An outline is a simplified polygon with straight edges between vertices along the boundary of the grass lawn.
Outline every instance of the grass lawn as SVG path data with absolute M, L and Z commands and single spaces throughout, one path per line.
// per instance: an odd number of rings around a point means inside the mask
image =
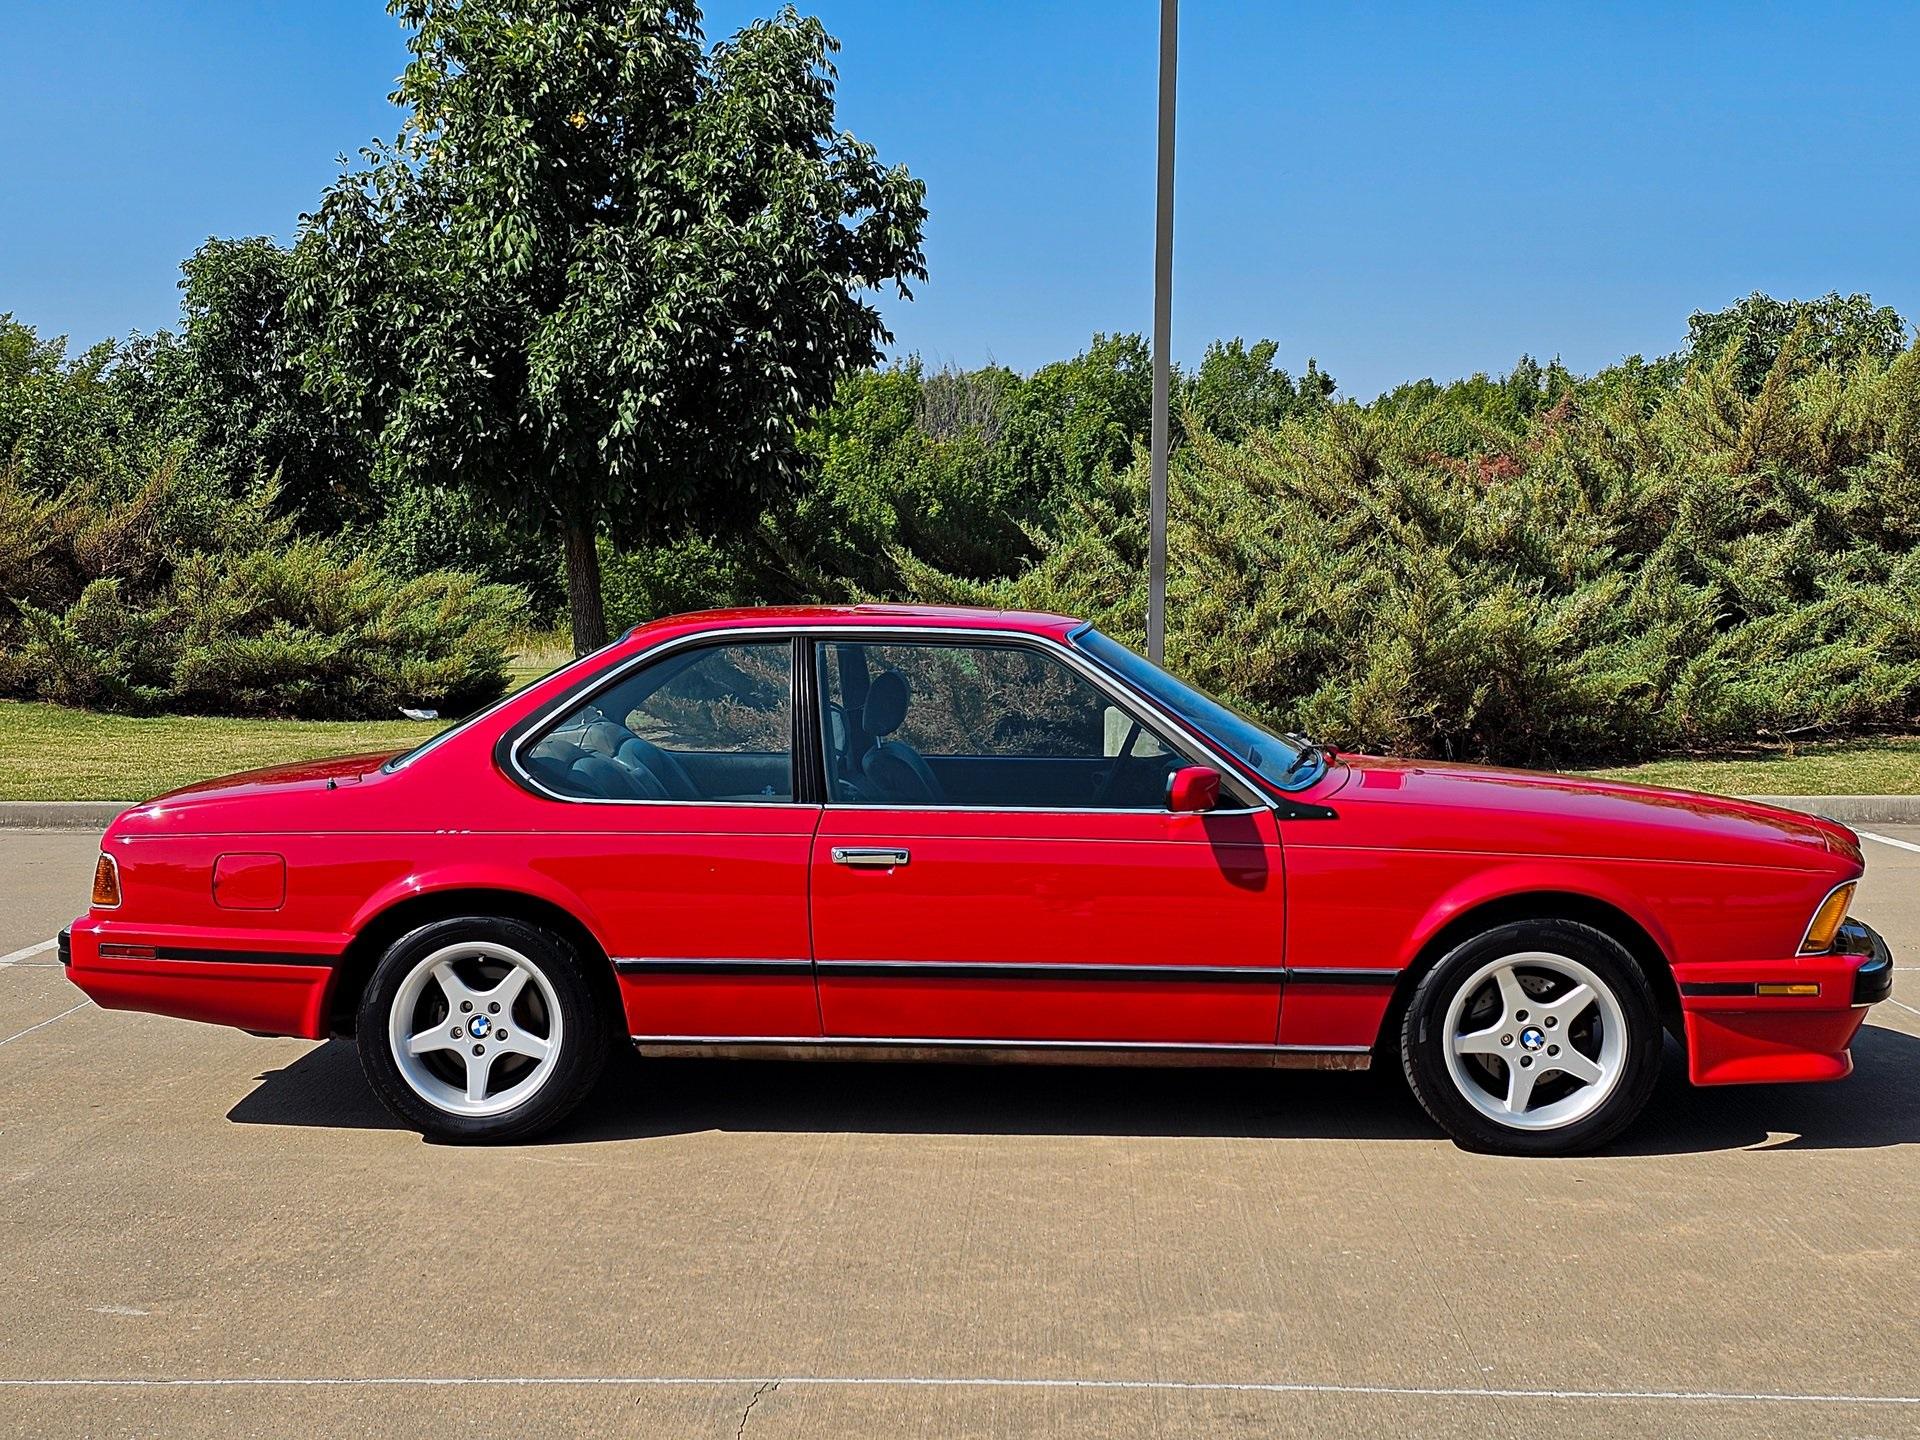
M 140 800 L 195 781 L 274 764 L 366 752 L 406 750 L 445 727 L 447 720 L 309 721 L 186 716 L 135 717 L 88 712 L 44 703 L 0 701 L 0 800 Z M 509 688 L 517 690 L 572 660 L 571 646 L 564 633 L 527 635 L 508 665 Z
M 0 702 L 0 800 L 138 800 L 204 778 L 283 762 L 359 752 L 408 749 L 442 728 L 441 722 L 379 721 L 292 721 L 183 716 L 134 717 L 96 713 L 36 702 Z
M 1756 748 L 1727 756 L 1662 758 L 1633 766 L 1590 772 L 1637 783 L 1742 795 L 1791 794 L 1795 795 L 1920 794 L 1920 736 L 1889 736 L 1855 740 Z

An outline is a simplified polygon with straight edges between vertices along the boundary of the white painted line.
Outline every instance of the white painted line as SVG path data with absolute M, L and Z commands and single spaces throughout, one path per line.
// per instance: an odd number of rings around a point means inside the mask
M 0 968 L 5 968 L 32 957 L 53 950 L 57 944 L 57 939 L 49 939 L 0 957 Z
M 49 1019 L 16 1033 L 0 1039 L 0 1046 L 6 1045 L 25 1036 L 45 1028 L 91 1004 L 91 999 L 84 1000 Z
M 1802 1405 L 1841 1406 L 1920 1406 L 1920 1395 L 1662 1390 L 1604 1390 L 1344 1384 L 1300 1382 L 1221 1382 L 1130 1379 L 888 1376 L 506 1376 L 263 1377 L 240 1376 L 196 1378 L 0 1378 L 0 1388 L 188 1389 L 305 1387 L 424 1388 L 608 1387 L 687 1388 L 752 1387 L 1009 1389 L 1344 1395 L 1366 1397 Z
M 1856 830 L 1855 833 L 1861 838 L 1873 841 L 1877 843 L 1910 851 L 1920 854 L 1920 844 L 1900 839 L 1885 836 L 1862 830 Z

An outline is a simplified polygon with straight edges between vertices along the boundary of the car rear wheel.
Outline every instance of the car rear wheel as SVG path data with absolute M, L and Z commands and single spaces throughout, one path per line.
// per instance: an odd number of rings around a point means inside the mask
M 497 917 L 469 917 L 434 922 L 399 938 L 380 959 L 360 1003 L 357 1032 L 361 1063 L 376 1094 L 405 1123 L 437 1138 L 476 1141 L 524 1140 L 559 1122 L 583 1100 L 604 1066 L 610 1036 L 580 956 L 563 937 L 525 922 Z
M 1657 1077 L 1662 1033 L 1648 979 L 1629 953 L 1611 937 L 1591 927 L 1567 921 L 1525 921 L 1493 928 L 1455 947 L 1421 979 L 1406 1013 L 1401 1038 L 1403 1067 L 1415 1096 L 1429 1115 L 1460 1144 L 1473 1149 L 1516 1154 L 1561 1154 L 1593 1149 L 1618 1134 L 1645 1106 Z

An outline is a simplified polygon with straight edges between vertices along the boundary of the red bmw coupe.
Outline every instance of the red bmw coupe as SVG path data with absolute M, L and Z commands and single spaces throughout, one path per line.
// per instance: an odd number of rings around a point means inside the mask
M 1590 1149 L 1620 1132 L 1649 1100 L 1666 1032 L 1683 1042 L 1694 1084 L 1836 1080 L 1868 1006 L 1890 994 L 1893 961 L 1879 936 L 1846 914 L 1863 858 L 1841 824 L 1735 800 L 1549 775 L 1344 755 L 1248 721 L 1077 620 L 1043 614 L 863 606 L 722 611 L 653 622 L 399 756 L 371 756 L 258 771 L 177 791 L 123 813 L 106 832 L 90 909 L 61 939 L 71 979 L 98 1003 L 307 1038 L 354 1035 L 371 1087 L 402 1120 L 438 1137 L 522 1140 L 572 1112 L 623 1037 L 645 1053 L 1353 1067 L 1395 1061 L 1433 1121 L 1465 1146 L 1533 1155 Z

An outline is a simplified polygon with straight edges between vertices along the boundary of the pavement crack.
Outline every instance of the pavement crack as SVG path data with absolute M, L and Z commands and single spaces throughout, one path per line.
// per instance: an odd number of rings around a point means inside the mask
M 766 1393 L 778 1389 L 779 1379 L 773 1379 L 761 1383 L 750 1398 L 743 1412 L 736 1433 L 735 1440 L 742 1440 L 752 1410 Z

